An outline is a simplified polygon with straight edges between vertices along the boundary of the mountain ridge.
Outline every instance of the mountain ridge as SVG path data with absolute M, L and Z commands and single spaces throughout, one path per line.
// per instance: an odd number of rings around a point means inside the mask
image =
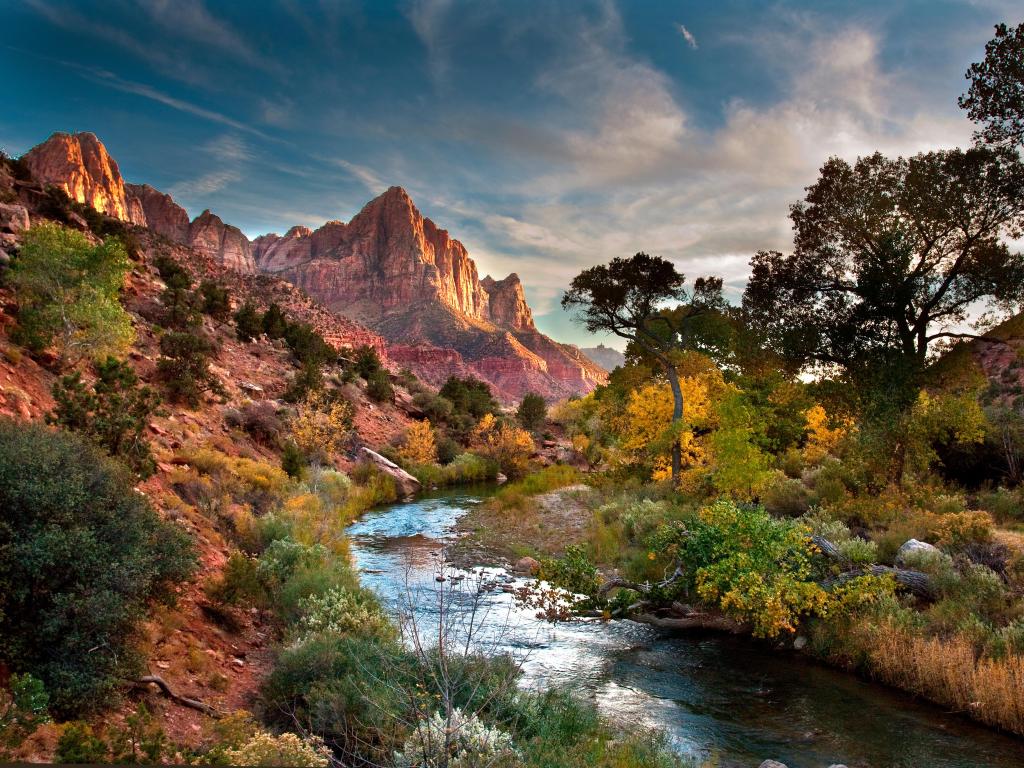
M 252 239 L 207 209 L 190 221 L 187 211 L 169 195 L 147 184 L 126 183 L 117 164 L 94 133 L 55 133 L 23 156 L 36 180 L 59 187 L 71 198 L 128 223 L 143 226 L 172 241 L 191 247 L 227 267 L 243 274 L 269 273 L 294 285 L 332 311 L 370 329 L 401 349 L 395 360 L 431 382 L 446 374 L 465 375 L 467 371 L 493 385 L 502 401 L 512 402 L 533 390 L 550 400 L 590 391 L 605 379 L 606 372 L 576 347 L 554 341 L 537 329 L 519 277 L 515 272 L 502 279 L 480 278 L 476 265 L 463 244 L 420 212 L 404 189 L 395 185 L 369 202 L 348 222 L 328 221 L 316 229 L 294 225 L 283 236 L 272 232 Z

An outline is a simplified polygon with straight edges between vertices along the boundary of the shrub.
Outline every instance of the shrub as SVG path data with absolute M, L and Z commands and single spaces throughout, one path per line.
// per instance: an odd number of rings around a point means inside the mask
M 414 405 L 422 411 L 427 419 L 434 423 L 439 423 L 446 422 L 451 418 L 453 411 L 453 407 L 451 402 L 445 398 L 431 392 L 420 392 L 414 395 L 413 400 Z
M 547 407 L 544 398 L 538 394 L 529 391 L 523 398 L 517 411 L 517 419 L 522 427 L 532 432 L 540 428 L 543 424 L 545 420 L 547 412 Z
M 387 640 L 395 639 L 397 635 L 395 627 L 373 594 L 360 590 L 350 590 L 342 588 L 333 588 L 321 595 L 312 595 L 304 599 L 300 604 L 301 617 L 297 630 L 300 636 L 328 633 L 334 635 L 347 633 Z
M 447 718 L 436 712 L 427 720 L 418 722 L 403 746 L 402 751 L 395 754 L 395 768 L 474 768 L 487 765 L 512 765 L 521 763 L 521 757 L 508 733 L 485 724 L 474 714 L 467 715 L 456 707 Z
M 289 440 L 285 444 L 282 450 L 281 461 L 281 468 L 291 477 L 297 479 L 301 479 L 305 469 L 307 462 L 306 458 L 304 454 L 293 441 Z
M 143 437 L 150 419 L 156 413 L 160 398 L 147 387 L 139 387 L 138 379 L 130 364 L 112 358 L 95 364 L 96 380 L 89 389 L 78 372 L 63 377 L 53 385 L 52 391 L 55 402 L 54 412 L 47 416 L 47 422 L 84 435 L 105 450 L 112 456 L 123 459 L 134 471 L 147 478 L 156 470 L 148 441 Z
M 452 403 L 455 412 L 469 415 L 476 420 L 482 419 L 486 414 L 496 414 L 499 410 L 498 404 L 495 399 L 488 384 L 472 377 L 460 378 L 452 375 L 445 383 L 439 392 L 440 396 L 445 398 Z
M 199 293 L 201 297 L 201 311 L 214 319 L 222 322 L 227 320 L 231 313 L 230 292 L 227 287 L 211 280 L 204 280 L 199 287 Z
M 243 429 L 257 442 L 272 448 L 279 445 L 285 430 L 284 423 L 278 415 L 278 411 L 272 403 L 265 401 L 253 401 L 245 404 L 238 413 L 235 426 L 239 426 Z
M 437 448 L 431 423 L 427 420 L 412 422 L 408 428 L 402 443 L 399 448 L 397 454 L 403 465 L 432 464 L 437 460 Z
M 57 742 L 55 757 L 56 762 L 68 764 L 99 764 L 108 762 L 109 748 L 105 741 L 94 733 L 89 724 L 79 721 L 66 724 Z
M 288 386 L 283 394 L 283 399 L 288 402 L 296 403 L 307 399 L 313 393 L 323 389 L 323 377 L 321 368 L 319 363 L 304 363 L 290 380 Z
M 0 689 L 0 761 L 8 757 L 7 750 L 17 747 L 37 727 L 48 720 L 48 711 L 49 697 L 41 681 L 28 674 L 15 674 L 11 675 L 8 684 L 8 690 Z
M 255 340 L 263 333 L 262 318 L 254 304 L 247 300 L 235 313 L 234 318 L 236 325 L 236 336 L 240 341 L 247 342 Z
M 394 389 L 391 383 L 387 372 L 383 370 L 378 370 L 371 374 L 367 382 L 367 393 L 368 397 L 376 402 L 393 402 L 394 398 Z
M 512 479 L 524 475 L 529 465 L 529 459 L 533 455 L 535 448 L 532 438 L 528 432 L 508 424 L 499 422 L 490 414 L 486 414 L 474 430 L 472 437 L 472 443 L 482 455 L 498 464 L 502 472 Z
M 168 594 L 166 587 L 190 576 L 195 559 L 187 536 L 178 526 L 161 521 L 144 496 L 135 492 L 128 474 L 88 441 L 69 433 L 55 432 L 39 426 L 0 421 L 0 507 L 5 511 L 0 523 L 0 656 L 13 670 L 30 672 L 44 681 L 56 712 L 67 715 L 99 705 L 136 668 L 132 641 L 150 598 Z
M 354 409 L 351 403 L 339 396 L 331 399 L 321 392 L 312 392 L 299 407 L 298 412 L 290 423 L 291 437 L 295 445 L 307 458 L 319 461 L 328 460 L 343 449 L 353 425 Z
M 14 289 L 19 303 L 18 326 L 12 339 L 34 351 L 40 351 L 54 342 L 63 360 L 73 362 L 83 357 L 101 357 L 120 354 L 130 345 L 134 336 L 130 318 L 119 302 L 119 291 L 130 268 L 128 257 L 121 243 L 111 238 L 99 245 L 93 245 L 82 233 L 54 224 L 42 223 L 27 231 L 17 257 L 12 264 L 6 279 Z
M 225 391 L 221 382 L 210 369 L 209 362 L 216 352 L 216 346 L 203 332 L 187 330 L 166 332 L 160 339 L 160 351 L 163 356 L 158 360 L 157 371 L 167 390 L 170 400 L 194 407 L 199 406 L 203 393 L 208 392 L 223 396 Z
M 331 754 L 320 739 L 314 736 L 301 738 L 293 733 L 286 733 L 276 736 L 261 731 L 236 749 L 225 750 L 224 759 L 228 765 L 239 766 L 289 766 L 295 768 L 327 768 L 331 761 Z
M 382 364 L 376 351 L 372 346 L 364 345 L 357 348 L 351 352 L 352 362 L 352 367 L 357 374 L 368 381 L 372 375 L 382 370 Z
M 275 303 L 271 303 L 261 318 L 262 331 L 271 339 L 283 338 L 288 326 L 287 318 L 279 306 Z
M 266 585 L 261 577 L 256 560 L 241 552 L 233 552 L 225 564 L 219 577 L 207 584 L 205 591 L 208 598 L 212 601 L 219 604 L 235 605 L 251 603 L 260 604 L 264 602 L 267 595 Z
M 318 366 L 336 359 L 337 354 L 332 346 L 309 324 L 297 322 L 287 324 L 284 337 L 296 360 L 303 365 L 313 365 Z
M 774 482 L 770 484 L 764 492 L 761 500 L 769 513 L 776 516 L 796 517 L 806 513 L 810 506 L 810 492 L 801 481 L 783 476 L 776 477 Z

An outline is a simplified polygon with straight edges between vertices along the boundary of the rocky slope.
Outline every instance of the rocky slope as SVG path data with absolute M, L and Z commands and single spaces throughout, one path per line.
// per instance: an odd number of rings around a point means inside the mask
M 208 210 L 190 221 L 187 212 L 169 196 L 148 185 L 125 184 L 115 161 L 92 133 L 56 134 L 26 154 L 26 162 L 37 182 L 59 186 L 73 199 L 123 221 L 147 227 L 171 241 L 191 247 L 219 264 L 242 274 L 268 273 L 288 281 L 339 315 L 371 328 L 389 342 L 402 347 L 393 358 L 429 382 L 442 382 L 449 375 L 473 375 L 492 383 L 500 399 L 510 402 L 533 390 L 550 399 L 588 392 L 604 379 L 605 371 L 573 346 L 559 344 L 537 330 L 518 275 L 512 274 L 501 280 L 480 276 L 464 245 L 419 212 L 404 189 L 395 186 L 367 204 L 350 222 L 330 221 L 319 228 L 293 227 L 283 236 L 268 233 L 251 242 L 239 229 L 227 224 Z

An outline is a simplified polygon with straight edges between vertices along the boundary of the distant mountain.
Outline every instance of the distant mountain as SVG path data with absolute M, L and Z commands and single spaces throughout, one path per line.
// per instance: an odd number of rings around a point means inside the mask
M 574 346 L 556 342 L 536 329 L 518 274 L 499 280 L 478 277 L 476 265 L 463 245 L 419 212 L 404 189 L 395 186 L 367 204 L 350 222 L 329 221 L 316 230 L 295 226 L 284 235 L 268 234 L 252 240 L 207 210 L 190 222 L 186 211 L 166 194 L 146 185 L 126 184 L 113 158 L 95 135 L 57 133 L 25 155 L 26 162 L 37 181 L 61 187 L 70 197 L 109 215 L 151 229 L 173 241 L 193 247 L 210 258 L 241 273 L 267 272 L 291 282 L 330 309 L 378 332 L 389 342 L 389 358 L 431 383 L 441 384 L 448 375 L 475 375 L 491 383 L 501 398 L 512 402 L 531 390 L 551 399 L 589 392 L 606 377 L 603 369 Z
M 625 357 L 623 353 L 619 351 L 601 344 L 597 345 L 599 346 L 580 349 L 584 355 L 607 371 L 611 372 L 614 368 L 625 365 Z

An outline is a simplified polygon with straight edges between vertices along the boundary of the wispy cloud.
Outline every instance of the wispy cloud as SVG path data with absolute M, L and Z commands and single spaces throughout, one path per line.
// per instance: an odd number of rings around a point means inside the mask
M 174 198 L 180 198 L 184 201 L 189 202 L 193 199 L 209 195 L 222 190 L 234 183 L 241 180 L 241 174 L 237 169 L 228 168 L 204 174 L 196 178 L 176 183 L 168 191 Z
M 446 33 L 447 29 L 445 21 L 452 4 L 452 0 L 414 0 L 408 8 L 407 16 L 414 30 L 426 49 L 429 72 L 437 85 L 443 84 L 450 68 L 450 48 Z
M 682 37 L 691 49 L 698 50 L 698 43 L 695 36 L 693 34 L 684 24 L 678 22 L 677 27 Z
M 333 159 L 334 164 L 343 169 L 353 177 L 360 181 L 372 194 L 378 195 L 385 191 L 389 186 L 376 172 L 369 168 L 343 159 Z

